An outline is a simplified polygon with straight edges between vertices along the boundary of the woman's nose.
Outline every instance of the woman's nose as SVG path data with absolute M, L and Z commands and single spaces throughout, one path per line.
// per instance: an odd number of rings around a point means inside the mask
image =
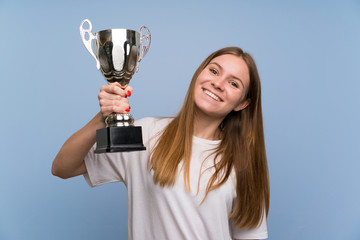
M 224 79 L 219 77 L 220 78 L 213 79 L 211 84 L 212 84 L 213 87 L 217 89 L 222 91 L 223 89 L 224 91 Z

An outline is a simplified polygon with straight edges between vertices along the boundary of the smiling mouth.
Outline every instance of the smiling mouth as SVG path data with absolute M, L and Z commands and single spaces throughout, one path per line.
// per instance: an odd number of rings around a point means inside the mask
M 205 89 L 203 90 L 205 94 L 206 94 L 213 99 L 220 102 L 222 101 L 222 99 L 213 93 L 208 90 Z

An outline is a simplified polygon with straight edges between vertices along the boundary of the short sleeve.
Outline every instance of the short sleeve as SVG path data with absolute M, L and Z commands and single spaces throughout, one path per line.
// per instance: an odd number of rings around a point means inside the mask
M 170 119 L 166 118 L 159 120 L 152 118 L 144 118 L 134 122 L 136 126 L 141 126 L 142 128 L 143 142 L 146 147 L 146 151 L 121 152 L 113 153 L 105 153 L 95 154 L 94 151 L 96 147 L 96 143 L 87 154 L 84 160 L 87 170 L 87 172 L 84 177 L 89 186 L 93 187 L 112 182 L 124 182 L 126 186 L 128 181 L 135 175 L 139 174 L 139 175 L 143 174 L 146 170 L 148 157 L 150 153 L 151 142 L 155 139 L 151 138 L 155 135 L 169 123 Z
M 233 239 L 266 239 L 268 238 L 267 223 L 266 217 L 263 217 L 263 218 L 260 225 L 256 228 L 252 229 L 242 228 L 236 228 L 234 222 L 231 220 L 230 219 L 230 224 L 232 232 Z
M 84 177 L 89 186 L 93 187 L 112 182 L 123 182 L 125 177 L 126 162 L 123 158 L 121 153 L 109 153 L 95 154 L 94 152 L 96 144 L 90 150 L 84 159 L 87 170 L 87 172 Z

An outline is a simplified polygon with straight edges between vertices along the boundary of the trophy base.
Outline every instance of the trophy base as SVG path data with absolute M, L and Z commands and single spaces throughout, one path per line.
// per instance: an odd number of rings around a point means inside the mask
M 129 126 L 125 127 L 108 127 L 96 130 L 96 138 L 97 146 L 94 152 L 96 153 L 117 152 L 139 151 L 146 150 L 146 148 L 143 144 L 142 139 L 142 134 L 141 127 L 135 126 Z

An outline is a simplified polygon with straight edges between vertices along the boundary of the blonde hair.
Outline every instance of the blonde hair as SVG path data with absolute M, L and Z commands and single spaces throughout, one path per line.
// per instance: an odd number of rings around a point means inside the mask
M 213 53 L 203 61 L 194 74 L 180 112 L 169 124 L 164 130 L 151 153 L 150 165 L 154 172 L 153 176 L 154 182 L 163 187 L 173 186 L 176 180 L 179 163 L 183 160 L 185 188 L 189 190 L 189 172 L 192 147 L 193 130 L 195 110 L 194 95 L 194 88 L 196 80 L 204 68 L 209 64 L 212 59 L 225 54 L 231 54 L 242 58 L 248 66 L 250 75 L 250 83 L 247 98 L 251 100 L 249 104 L 244 110 L 231 112 L 223 119 L 222 126 L 221 142 L 214 153 L 216 158 L 220 159 L 214 166 L 215 171 L 208 183 L 205 198 L 210 191 L 219 187 L 227 181 L 234 169 L 236 176 L 236 189 L 237 195 L 234 208 L 230 216 L 238 227 L 253 228 L 259 225 L 263 217 L 268 215 L 270 194 L 269 178 L 265 147 L 261 102 L 261 93 L 260 80 L 256 65 L 251 55 L 236 47 L 227 47 Z

